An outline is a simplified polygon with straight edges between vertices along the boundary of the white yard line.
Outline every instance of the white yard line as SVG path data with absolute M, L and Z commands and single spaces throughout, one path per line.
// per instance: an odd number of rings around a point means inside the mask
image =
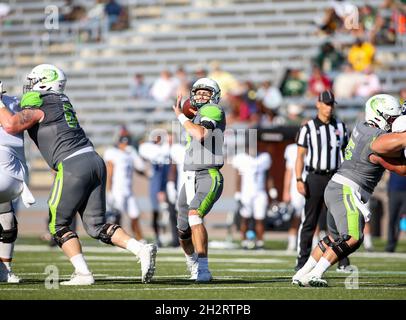
M 231 249 L 223 250 L 225 249 L 210 249 L 210 255 L 233 255 L 256 256 L 288 256 L 295 257 L 296 254 L 289 253 L 284 250 L 253 250 Z M 406 259 L 406 253 L 397 253 L 375 252 L 357 252 L 351 255 L 352 257 L 375 258 L 405 259 Z M 15 247 L 16 252 L 62 252 L 57 248 L 51 248 L 45 245 L 17 245 Z M 114 247 L 107 247 L 85 246 L 83 249 L 84 253 L 113 253 L 117 254 L 124 253 L 128 253 L 126 250 Z M 182 254 L 182 250 L 179 248 L 158 248 L 158 254 Z

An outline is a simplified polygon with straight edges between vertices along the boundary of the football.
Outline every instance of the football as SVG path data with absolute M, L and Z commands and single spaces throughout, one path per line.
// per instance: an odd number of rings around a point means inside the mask
M 183 114 L 188 118 L 191 119 L 195 116 L 193 112 L 190 110 L 192 110 L 196 111 L 197 109 L 192 106 L 190 102 L 190 99 L 188 98 L 183 102 L 182 109 Z

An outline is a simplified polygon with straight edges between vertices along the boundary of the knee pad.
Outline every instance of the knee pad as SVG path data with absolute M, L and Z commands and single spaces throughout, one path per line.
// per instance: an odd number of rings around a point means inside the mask
M 112 243 L 111 239 L 113 235 L 117 229 L 121 228 L 121 226 L 116 224 L 112 224 L 106 223 L 102 228 L 102 230 L 100 231 L 98 239 L 102 241 L 104 243 L 112 245 Z M 107 230 L 110 229 L 110 231 Z
M 324 237 L 322 241 L 327 245 L 334 251 L 337 256 L 339 260 L 346 257 L 357 249 L 358 249 L 362 242 L 363 241 L 358 241 L 357 245 L 355 247 L 351 247 L 347 244 L 346 240 L 347 241 L 352 237 L 348 235 L 343 235 L 333 241 L 332 242 L 328 236 Z
M 7 243 L 14 243 L 17 238 L 18 230 L 18 226 L 17 221 L 13 212 L 8 212 L 0 215 L 0 242 Z
M 192 234 L 191 232 L 191 228 L 190 227 L 186 230 L 182 230 L 178 229 L 178 233 L 179 239 L 184 240 L 188 240 L 190 239 Z
M 69 240 L 74 238 L 78 238 L 78 235 L 68 227 L 64 227 L 55 232 L 54 236 L 53 234 L 53 238 L 59 247 L 62 247 L 63 244 Z

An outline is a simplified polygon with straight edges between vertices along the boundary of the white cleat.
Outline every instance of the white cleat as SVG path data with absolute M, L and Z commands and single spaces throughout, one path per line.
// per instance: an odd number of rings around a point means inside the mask
M 11 283 L 20 283 L 21 281 L 21 279 L 12 272 L 11 271 L 9 272 L 4 272 L 0 273 L 0 282 Z
M 301 278 L 298 282 L 299 286 L 302 287 L 328 287 L 328 285 L 327 281 L 314 275 L 311 274 L 307 274 Z
M 64 286 L 74 286 L 87 285 L 91 285 L 95 283 L 92 273 L 88 274 L 83 274 L 76 272 L 75 271 L 72 275 L 70 280 L 61 282 L 60 284 Z
M 186 262 L 187 268 L 191 275 L 189 279 L 191 280 L 195 280 L 197 279 L 198 269 L 198 260 L 196 259 L 197 260 L 188 261 Z
M 141 278 L 142 283 L 149 283 L 151 280 L 154 274 L 155 270 L 155 263 L 157 251 L 157 246 L 154 244 L 145 244 L 141 249 L 138 255 L 139 261 L 141 263 L 142 279 Z
M 211 272 L 208 270 L 199 270 L 197 273 L 197 275 L 196 282 L 201 283 L 205 283 L 209 282 L 213 279 L 212 276 Z

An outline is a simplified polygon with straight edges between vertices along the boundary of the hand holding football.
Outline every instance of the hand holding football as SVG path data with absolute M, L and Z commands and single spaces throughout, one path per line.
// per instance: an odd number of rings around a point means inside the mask
M 192 106 L 190 102 L 190 99 L 188 98 L 183 102 L 182 109 L 183 114 L 188 118 L 191 119 L 195 116 L 195 113 L 193 111 L 197 112 L 197 109 Z

